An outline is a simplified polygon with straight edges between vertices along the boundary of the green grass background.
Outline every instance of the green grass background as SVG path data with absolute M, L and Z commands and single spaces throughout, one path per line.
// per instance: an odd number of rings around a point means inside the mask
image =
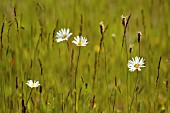
M 79 30 L 81 15 L 83 20 L 82 29 L 82 35 L 87 38 L 89 43 L 86 47 L 82 47 L 81 50 L 77 76 L 77 112 L 80 113 L 128 113 L 129 106 L 132 101 L 136 78 L 136 72 L 127 72 L 127 56 L 125 46 L 122 50 L 122 39 L 124 30 L 122 25 L 121 15 L 129 16 L 131 14 L 127 30 L 126 37 L 127 46 L 134 44 L 131 55 L 128 48 L 128 57 L 129 61 L 133 57 L 138 56 L 138 52 L 137 32 L 142 31 L 141 48 L 140 57 L 145 58 L 146 68 L 142 68 L 142 71 L 138 73 L 139 77 L 139 82 L 138 87 L 142 90 L 138 97 L 137 101 L 133 101 L 131 113 L 169 113 L 169 103 L 170 97 L 166 87 L 165 81 L 170 79 L 169 75 L 170 65 L 170 47 L 169 43 L 170 35 L 170 13 L 170 1 L 166 0 L 85 0 L 1 0 L 0 7 L 0 28 L 1 32 L 0 67 L 0 113 L 17 113 L 22 112 L 22 99 L 26 102 L 31 90 L 26 84 L 27 80 L 31 79 L 40 81 L 42 88 L 42 93 L 39 92 L 39 88 L 34 89 L 31 96 L 33 101 L 29 100 L 27 108 L 27 113 L 61 113 L 59 112 L 70 113 L 75 112 L 74 103 L 74 76 L 78 53 L 78 47 L 71 43 L 73 37 L 79 34 Z M 94 49 L 99 46 L 101 37 L 99 24 L 102 20 L 105 26 L 109 26 L 105 33 L 103 42 L 105 46 L 101 51 L 99 62 L 100 65 L 97 70 L 94 88 L 93 87 L 93 82 L 95 59 L 95 54 L 99 53 Z M 67 44 L 66 41 L 59 43 L 55 42 L 55 33 L 62 28 L 69 28 L 73 34 L 69 39 Z M 158 65 L 160 56 L 162 56 L 158 85 L 156 88 L 156 81 L 158 73 Z M 115 85 L 115 77 L 120 89 L 120 92 Z M 16 90 L 16 76 L 18 79 L 18 87 Z M 74 51 L 73 60 L 71 60 L 72 51 Z M 112 38 L 113 32 L 117 37 Z M 14 8 L 16 11 L 16 16 L 15 18 Z M 128 83 L 126 80 L 128 73 Z M 94 100 L 95 107 L 92 106 Z M 41 61 L 42 69 L 40 65 Z M 95 100 L 93 98 L 95 94 Z

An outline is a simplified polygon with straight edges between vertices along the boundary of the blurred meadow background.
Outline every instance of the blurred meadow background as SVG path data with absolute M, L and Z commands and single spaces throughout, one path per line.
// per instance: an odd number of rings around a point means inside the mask
M 105 113 L 170 113 L 170 97 L 168 80 L 170 80 L 170 45 L 169 41 L 170 37 L 170 0 L 79 0 L 1 0 L 0 5 L 0 94 L 0 113 L 55 113 Z M 142 71 L 129 72 L 127 65 L 129 60 L 136 56 L 138 56 L 145 59 L 145 68 L 142 68 Z M 56 43 L 56 33 L 62 28 L 69 28 L 73 34 L 68 41 Z M 81 35 L 87 38 L 89 44 L 84 47 L 78 47 L 72 43 L 73 37 Z M 41 86 L 37 88 L 32 89 L 25 84 L 29 80 L 36 80 L 40 82 Z M 122 24 L 122 15 L 130 17 L 126 29 L 124 34 L 125 29 Z M 100 27 L 101 20 L 103 22 L 105 31 L 101 36 Z M 142 33 L 140 44 L 138 41 L 138 32 Z M 123 37 L 124 35 L 124 46 L 122 46 Z M 131 43 L 133 45 L 130 53 Z M 33 91 L 30 96 L 31 89 Z M 76 79 L 76 88 L 75 86 Z

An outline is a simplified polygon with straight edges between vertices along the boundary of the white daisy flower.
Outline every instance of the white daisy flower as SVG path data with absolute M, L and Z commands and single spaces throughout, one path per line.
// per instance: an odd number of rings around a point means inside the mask
M 141 71 L 140 67 L 141 69 L 141 67 L 145 67 L 144 64 L 145 59 L 142 58 L 140 59 L 141 58 L 136 56 L 134 60 L 134 58 L 131 58 L 133 59 L 128 61 L 128 65 L 129 71 L 133 72 L 134 71 L 136 70 Z
M 86 38 L 82 36 L 78 36 L 73 38 L 75 39 L 71 42 L 77 45 L 78 46 L 85 46 L 90 42 L 87 42 L 87 38 Z
M 59 42 L 66 40 L 68 40 L 68 39 L 72 34 L 71 32 L 70 34 L 70 29 L 67 29 L 67 31 L 64 27 L 64 29 L 59 30 L 59 33 L 58 31 L 56 37 L 57 37 L 56 41 Z
M 40 81 L 35 81 L 33 82 L 32 80 L 28 80 L 26 84 L 30 87 L 32 88 L 36 88 L 37 87 L 40 85 L 39 82 Z

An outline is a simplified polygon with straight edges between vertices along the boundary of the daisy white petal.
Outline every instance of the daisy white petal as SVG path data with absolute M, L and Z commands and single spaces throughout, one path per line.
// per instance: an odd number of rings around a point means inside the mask
M 86 46 L 89 42 L 86 41 L 88 40 L 84 37 L 82 36 L 78 36 L 73 38 L 75 39 L 71 42 L 77 45 L 78 46 Z
M 37 87 L 40 85 L 39 82 L 40 81 L 35 81 L 33 82 L 32 80 L 28 80 L 26 84 L 30 87 L 32 88 L 36 88 Z
M 141 58 L 136 56 L 135 58 L 131 58 L 133 59 L 128 61 L 128 65 L 129 71 L 133 72 L 134 71 L 136 70 L 141 71 L 141 67 L 146 67 L 144 66 L 145 62 L 144 64 L 145 59 L 142 58 L 140 59 Z
M 57 38 L 59 39 L 56 39 L 56 43 L 57 42 L 65 41 L 61 38 Z
M 56 35 L 56 39 L 57 37 L 56 41 L 59 42 L 66 40 L 68 40 L 68 38 L 73 34 L 68 32 L 70 32 L 70 29 L 67 29 L 67 31 L 64 27 L 64 29 L 59 30 Z

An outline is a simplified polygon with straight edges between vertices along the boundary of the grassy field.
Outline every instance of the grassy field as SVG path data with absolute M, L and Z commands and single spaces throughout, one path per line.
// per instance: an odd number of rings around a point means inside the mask
M 169 41 L 170 37 L 170 0 L 78 0 L 1 0 L 0 5 L 0 95 L 0 113 L 79 113 L 170 113 L 170 92 L 168 83 L 170 79 L 170 45 Z M 141 68 L 143 71 L 138 71 L 130 72 L 127 67 L 128 61 L 135 57 L 135 55 L 145 59 L 145 68 Z M 56 43 L 56 33 L 62 28 L 69 28 L 73 34 L 68 41 Z M 72 43 L 73 38 L 80 35 L 87 38 L 89 43 L 84 47 L 78 47 Z M 37 88 L 31 88 L 25 83 L 29 80 L 34 80 L 39 81 L 41 85 Z M 122 15 L 129 17 L 128 23 L 124 28 L 122 24 Z M 101 35 L 100 28 L 100 22 L 103 21 L 105 31 Z M 138 42 L 138 32 L 142 33 L 140 42 Z M 133 44 L 132 51 L 130 54 L 130 44 Z M 124 45 L 122 46 L 123 41 Z

